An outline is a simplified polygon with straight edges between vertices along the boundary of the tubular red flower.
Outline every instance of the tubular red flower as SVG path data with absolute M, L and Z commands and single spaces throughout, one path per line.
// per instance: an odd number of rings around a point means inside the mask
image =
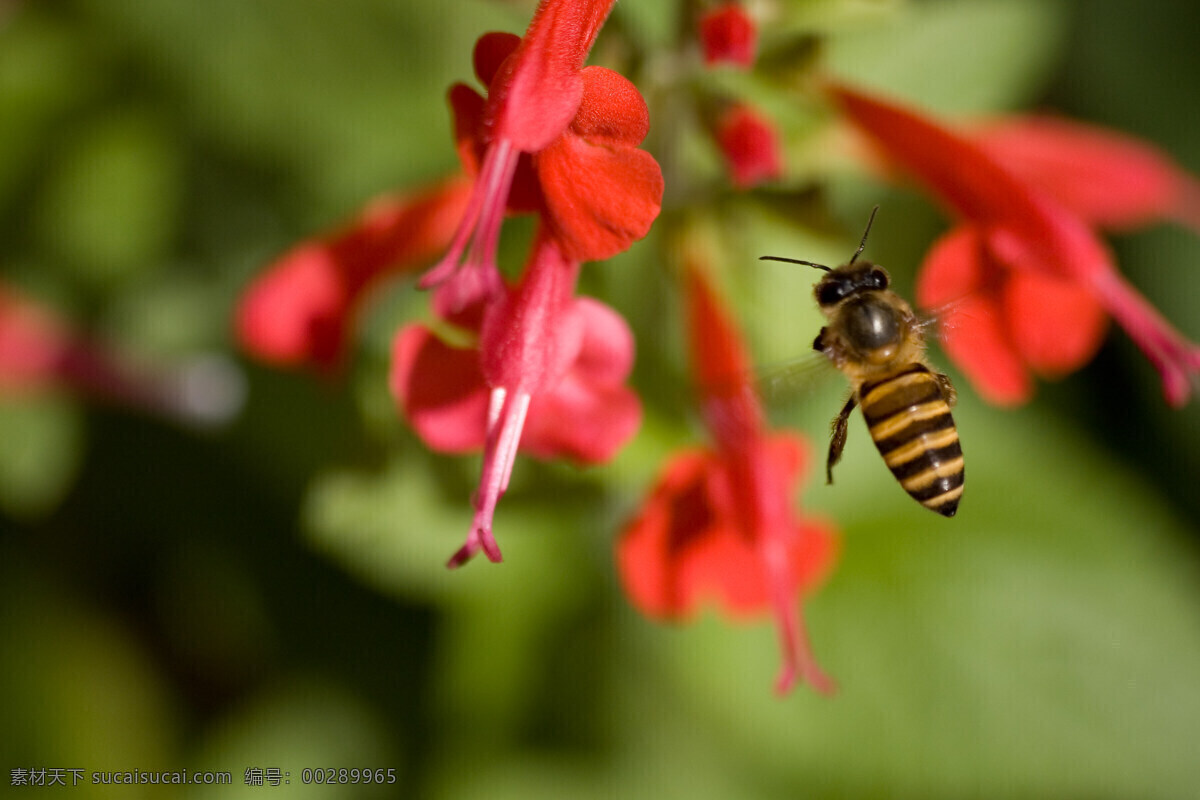
M 747 189 L 767 181 L 779 178 L 783 172 L 783 156 L 778 134 L 772 122 L 747 106 L 739 104 L 727 110 L 718 121 L 715 133 L 717 142 L 724 157 L 733 182 L 738 188 Z
M 440 284 L 461 268 L 480 271 L 486 276 L 476 281 L 500 289 L 495 252 L 504 211 L 538 210 L 569 259 L 584 261 L 612 257 L 646 234 L 661 206 L 662 176 L 655 160 L 637 147 L 645 136 L 649 120 L 643 99 L 630 82 L 607 69 L 582 66 L 613 1 L 543 0 L 523 38 L 491 33 L 477 43 L 475 61 L 477 74 L 489 87 L 486 101 L 461 84 L 450 91 L 458 149 L 468 171 L 478 175 L 474 194 L 445 257 L 419 282 L 423 288 Z
M 488 116 L 493 122 L 496 138 L 510 140 L 516 149 L 531 153 L 543 149 L 561 133 L 574 117 L 583 94 L 583 84 L 579 72 L 615 0 L 543 0 L 539 5 L 521 43 L 496 74 L 497 83 L 489 82 Z
M 1143 141 L 1102 128 L 1048 115 L 993 119 L 971 131 L 971 136 L 986 152 L 1023 180 L 1028 181 L 1091 224 L 1116 230 L 1138 227 L 1160 219 L 1172 219 L 1200 231 L 1200 189 L 1195 178 L 1185 172 L 1165 154 Z
M 247 288 L 238 305 L 235 323 L 237 336 L 244 350 L 265 362 L 286 366 L 307 366 L 330 372 L 342 362 L 347 334 L 361 300 L 380 277 L 422 268 L 447 246 L 470 195 L 471 183 L 463 177 L 454 177 L 408 194 L 381 198 L 370 205 L 351 225 L 339 232 L 303 242 L 276 260 Z
M 738 3 L 726 3 L 703 14 L 699 21 L 699 37 L 705 64 L 710 67 L 722 64 L 729 64 L 747 69 L 753 66 L 756 57 L 758 33 L 756 24 Z
M 410 232 L 414 242 L 424 243 L 435 229 L 445 255 L 417 282 L 423 289 L 436 286 L 432 306 L 441 320 L 478 336 L 478 348 L 453 348 L 422 326 L 405 327 L 395 339 L 391 387 L 418 434 L 434 449 L 456 452 L 483 447 L 484 462 L 471 535 L 450 565 L 457 566 L 482 549 L 493 562 L 501 558 L 490 529 L 496 504 L 505 491 L 519 446 L 539 456 L 592 461 L 607 459 L 634 433 L 640 420 L 640 403 L 623 384 L 632 362 L 633 340 L 622 320 L 602 305 L 573 296 L 581 262 L 616 255 L 646 233 L 661 208 L 662 174 L 653 158 L 637 148 L 649 130 L 646 104 L 632 83 L 608 69 L 582 66 L 614 0 L 542 0 L 524 37 L 492 32 L 479 38 L 472 56 L 476 75 L 488 87 L 487 98 L 461 83 L 449 91 L 456 149 L 472 184 L 459 196 L 453 234 L 427 224 Z M 276 362 L 335 363 L 343 345 L 345 317 L 366 283 L 377 274 L 399 228 L 396 222 L 374 225 L 369 218 L 346 234 L 307 245 L 287 255 L 248 295 L 239 314 L 239 331 L 250 349 Z M 503 218 L 509 212 L 537 211 L 541 219 L 532 253 L 518 285 L 507 287 L 494 261 Z
M 943 318 L 942 335 L 952 359 L 990 395 L 1014 403 L 1028 398 L 1013 391 L 1023 382 L 1011 380 L 1014 361 L 1044 373 L 1062 373 L 1079 367 L 1095 353 L 1104 328 L 1097 321 L 1099 307 L 1114 317 L 1160 371 L 1167 402 L 1179 406 L 1187 401 L 1195 375 L 1200 371 L 1200 349 L 1175 330 L 1117 271 L 1109 253 L 1083 218 L 1030 181 L 1015 173 L 983 147 L 927 117 L 844 86 L 829 85 L 829 91 L 853 123 L 866 133 L 888 158 L 908 171 L 975 229 L 968 252 L 987 273 L 975 291 L 974 314 L 987 307 L 986 323 L 972 323 L 965 318 L 965 306 L 955 305 Z M 956 270 L 941 267 L 918 279 L 917 301 L 926 308 L 947 302 L 964 303 L 971 295 L 952 296 L 942 281 Z M 968 343 L 953 343 L 956 338 L 987 328 L 991 344 L 973 353 Z M 1002 339 L 1007 352 L 1003 360 L 992 363 L 982 360 L 995 353 Z M 1071 342 L 1060 341 L 1070 323 L 1079 326 Z M 994 371 L 1000 376 L 995 381 L 982 377 Z M 1062 305 L 1046 303 L 1050 297 Z
M 491 531 L 496 503 L 506 490 L 518 448 L 541 458 L 568 458 L 584 464 L 606 461 L 636 432 L 642 412 L 637 396 L 624 385 L 632 366 L 634 341 L 630 330 L 617 314 L 600 303 L 573 295 L 579 264 L 566 258 L 551 237 L 539 235 L 521 283 L 489 303 L 478 320 L 479 349 L 449 347 L 423 326 L 404 327 L 395 338 L 390 386 L 413 428 L 431 448 L 451 453 L 484 448 L 484 463 L 479 490 L 474 497 L 475 518 L 467 541 L 449 564 L 458 567 L 482 548 L 492 562 L 501 559 Z
M 777 692 L 786 693 L 800 676 L 820 692 L 833 691 L 834 684 L 815 663 L 797 604 L 797 594 L 811 590 L 831 567 L 835 553 L 833 533 L 829 525 L 797 517 L 791 506 L 791 491 L 806 469 L 807 449 L 803 440 L 791 435 L 771 435 L 765 430 L 761 408 L 744 368 L 748 363 L 739 335 L 700 271 L 691 268 L 687 275 L 688 327 L 694 372 L 704 414 L 715 442 L 715 449 L 682 453 L 669 461 L 637 518 L 623 531 L 617 547 L 617 560 L 623 582 L 634 604 L 647 615 L 669 618 L 687 618 L 703 601 L 714 600 L 731 613 L 740 616 L 772 609 L 779 633 L 783 662 L 776 684 Z

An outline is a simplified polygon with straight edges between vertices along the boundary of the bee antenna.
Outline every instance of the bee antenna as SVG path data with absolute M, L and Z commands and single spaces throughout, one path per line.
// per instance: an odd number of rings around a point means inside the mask
M 811 266 L 829 272 L 833 271 L 830 267 L 820 264 L 808 261 L 794 259 L 782 257 L 770 256 L 761 256 L 758 260 L 769 260 L 795 264 Z
M 858 248 L 848 263 L 853 264 L 858 257 L 864 252 L 868 237 L 875 217 L 879 209 L 879 205 L 875 205 L 870 216 L 860 243 Z

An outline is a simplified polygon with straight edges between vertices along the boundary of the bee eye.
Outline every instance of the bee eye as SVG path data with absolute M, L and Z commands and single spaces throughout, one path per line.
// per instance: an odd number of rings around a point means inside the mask
M 839 282 L 826 282 L 818 286 L 817 293 L 817 300 L 820 306 L 825 306 L 834 305 L 844 298 L 846 293 L 845 286 Z
M 889 278 L 886 272 L 880 268 L 873 268 L 869 275 L 869 281 L 871 288 L 882 290 L 887 288 L 889 284 Z

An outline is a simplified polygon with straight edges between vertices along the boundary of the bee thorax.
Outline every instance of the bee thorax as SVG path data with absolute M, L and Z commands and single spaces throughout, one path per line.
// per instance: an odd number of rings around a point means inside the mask
M 845 303 L 839 311 L 841 322 L 840 328 L 847 344 L 855 350 L 865 355 L 877 351 L 894 351 L 901 341 L 902 321 L 894 307 L 886 303 L 880 302 L 874 297 L 865 297 Z

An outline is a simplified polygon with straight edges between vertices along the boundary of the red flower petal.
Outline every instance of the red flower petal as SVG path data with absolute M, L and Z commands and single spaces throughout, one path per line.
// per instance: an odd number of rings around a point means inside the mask
M 582 73 L 587 90 L 571 130 L 533 157 L 545 202 L 546 220 L 567 257 L 580 261 L 601 260 L 622 252 L 648 232 L 661 207 L 663 181 L 660 167 L 650 154 L 636 149 L 648 130 L 648 113 L 643 99 L 631 83 L 613 71 L 590 67 Z
M 485 100 L 480 94 L 467 85 L 459 83 L 452 86 L 447 97 L 453 115 L 455 147 L 464 170 L 472 179 L 477 176 L 484 157 L 484 148 L 479 135 L 482 125 Z
M 318 367 L 328 370 L 340 362 L 352 300 L 339 265 L 334 259 L 329 247 L 319 242 L 309 242 L 296 247 L 276 262 L 246 290 L 239 303 L 236 324 L 238 338 L 245 349 L 259 359 L 279 365 Z
M 541 458 L 566 457 L 580 463 L 597 463 L 609 460 L 636 433 L 641 421 L 641 405 L 636 394 L 624 385 L 633 363 L 634 342 L 632 333 L 623 319 L 608 307 L 584 297 L 575 302 L 572 313 L 579 319 L 583 334 L 578 353 L 566 375 L 550 391 L 534 396 L 520 447 Z
M 947 314 L 941 325 L 942 347 L 949 357 L 967 377 L 975 391 L 987 401 L 995 405 L 1008 407 L 1023 404 L 1033 396 L 1034 388 L 1029 373 L 1010 340 L 1007 326 L 998 304 L 982 296 L 971 296 Z
M 682 619 L 692 615 L 704 602 L 717 602 L 724 611 L 742 617 L 759 614 L 772 608 L 772 575 L 763 558 L 759 541 L 740 530 L 730 482 L 733 478 L 724 459 L 710 452 L 688 451 L 670 459 L 640 514 L 623 532 L 616 548 L 621 579 L 634 604 L 644 613 L 661 618 Z M 793 592 L 814 586 L 831 567 L 836 550 L 831 532 L 822 524 L 794 522 L 783 532 Z M 785 469 L 795 442 L 783 444 L 790 436 L 773 439 L 770 451 L 771 462 Z M 784 485 L 792 485 L 795 474 L 785 476 Z
M 483 86 L 490 86 L 505 60 L 514 53 L 521 43 L 521 37 L 507 32 L 490 32 L 481 36 L 476 42 L 473 52 L 473 64 L 475 75 Z
M 1139 140 L 1094 126 L 1048 116 L 1010 117 L 986 124 L 974 136 L 983 149 L 1021 178 L 1032 183 L 1085 220 L 1098 225 L 1127 229 L 1170 216 L 1200 228 L 1200 192 L 1194 180 L 1159 150 Z
M 649 111 L 644 99 L 634 84 L 619 73 L 602 67 L 588 67 L 580 72 L 584 87 L 583 97 L 571 125 L 572 131 L 592 144 L 616 147 L 636 147 L 643 141 L 649 129 Z
M 488 401 L 488 392 L 479 369 L 478 350 L 449 347 L 422 325 L 413 325 L 402 328 L 394 339 L 389 385 L 393 395 L 400 403 L 406 418 L 421 438 L 433 450 L 450 453 L 470 452 L 483 446 L 485 435 Z
M 927 185 L 935 196 L 949 203 L 957 213 L 982 228 L 992 228 L 1008 237 L 1011 248 L 1000 256 L 1006 264 L 1067 275 L 1088 283 L 1114 271 L 1105 250 L 1083 222 L 1008 170 L 975 143 L 928 118 L 909 110 L 843 86 L 832 85 L 828 88 L 855 124 L 868 133 L 885 154 Z M 989 244 L 1001 255 L 1000 243 L 994 240 Z
M 983 152 L 982 148 L 909 110 L 847 87 L 835 84 L 827 87 L 839 104 L 857 126 L 866 132 L 888 157 L 928 185 L 936 196 L 946 201 L 961 215 L 980 223 L 996 223 L 1023 216 L 1028 194 L 1026 187 Z
M 985 253 L 982 241 L 974 227 L 961 226 L 938 240 L 927 255 L 917 279 L 916 298 L 923 307 L 944 307 L 938 322 L 942 347 L 948 356 L 966 376 L 975 390 L 989 402 L 1004 406 L 1018 405 L 1028 400 L 1034 392 L 1029 373 L 1010 338 L 1007 315 L 1001 313 L 999 301 L 984 284 L 982 279 L 987 272 L 982 263 Z
M 509 140 L 519 151 L 538 152 L 562 133 L 574 117 L 583 93 L 583 82 L 578 73 L 615 0 L 543 0 L 536 11 L 529 27 L 512 57 L 505 61 L 489 88 L 488 115 L 494 122 L 495 137 Z
M 746 68 L 753 67 L 757 46 L 757 26 L 743 8 L 736 3 L 727 3 L 704 14 L 699 21 L 699 35 L 705 64 L 711 67 L 724 62 Z
M 636 394 L 624 385 L 608 386 L 591 384 L 571 372 L 550 392 L 536 396 L 531 403 L 520 445 L 521 449 L 543 459 L 566 458 L 581 464 L 607 463 L 636 434 L 641 422 L 641 404 Z
M 675 554 L 693 539 L 704 541 L 713 529 L 715 516 L 710 504 L 706 483 L 714 458 L 705 452 L 687 452 L 675 456 L 668 462 L 640 514 L 623 532 L 616 548 L 618 567 L 623 584 L 634 605 L 646 615 L 668 618 L 685 617 L 698 605 L 692 587 L 681 582 Z
M 566 255 L 577 261 L 603 260 L 624 251 L 635 241 L 645 236 L 661 208 L 663 185 L 662 173 L 653 157 L 642 150 L 594 146 L 577 137 L 564 136 L 536 156 L 535 161 L 544 191 L 548 224 Z
M 943 306 L 948 306 L 984 288 L 986 273 L 982 262 L 985 257 L 983 242 L 978 230 L 973 225 L 965 224 L 957 227 L 937 240 L 928 253 L 917 278 L 915 296 L 920 307 L 927 309 L 938 309 Z
M 628 378 L 633 366 L 635 347 L 634 335 L 627 322 L 615 311 L 602 303 L 586 297 L 576 299 L 575 310 L 581 316 L 583 328 L 583 338 L 579 354 L 572 368 L 592 383 L 614 385 L 624 382 Z
M 235 322 L 239 341 L 248 352 L 266 361 L 289 366 L 305 365 L 328 369 L 338 365 L 355 308 L 374 281 L 385 274 L 421 267 L 446 247 L 469 199 L 471 185 L 465 178 L 454 178 L 405 196 L 388 197 L 375 202 L 344 232 L 304 242 L 277 260 L 249 286 L 240 301 Z
M 1004 283 L 1003 306 L 1015 348 L 1021 359 L 1037 371 L 1052 376 L 1063 375 L 1080 367 L 1092 359 L 1102 342 L 1107 325 L 1107 314 L 1093 293 L 1073 282 L 1045 274 L 1013 271 Z

